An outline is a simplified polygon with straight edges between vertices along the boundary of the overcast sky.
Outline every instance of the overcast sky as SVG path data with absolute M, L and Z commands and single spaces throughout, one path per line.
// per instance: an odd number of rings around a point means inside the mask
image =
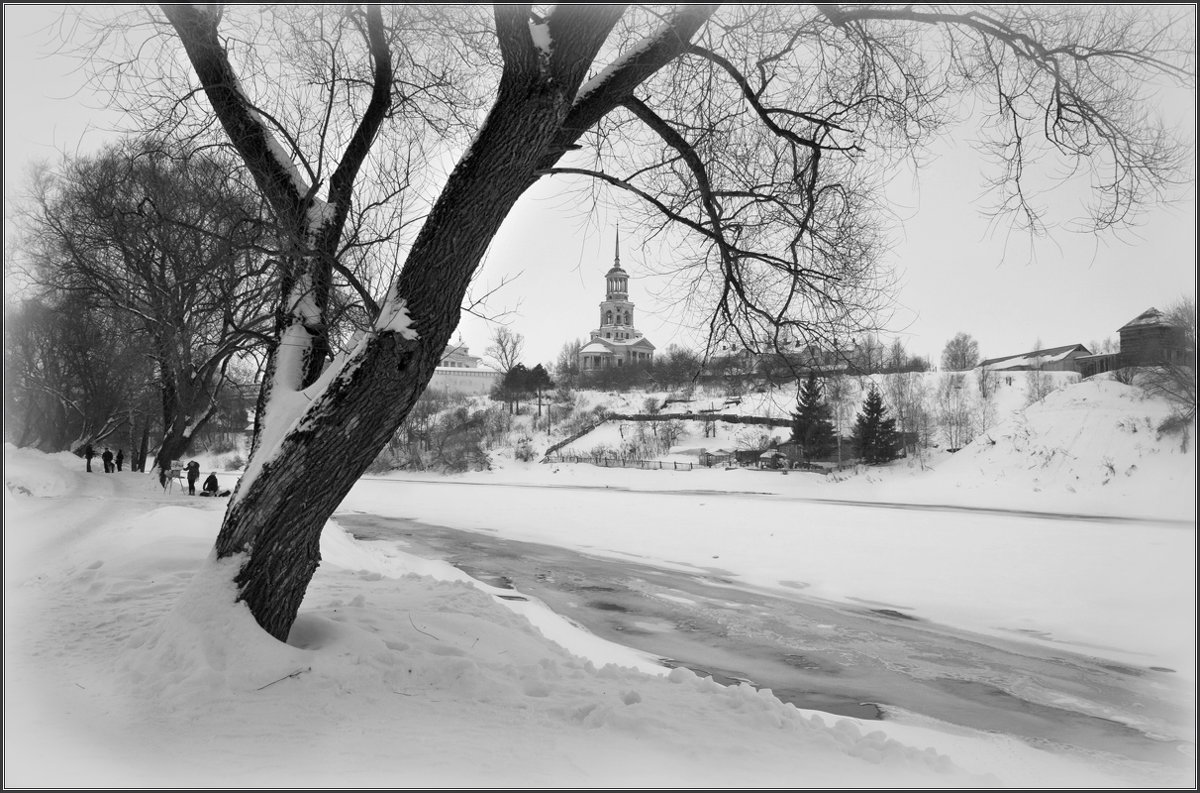
M 1118 237 L 1060 233 L 1031 247 L 1028 238 L 992 230 L 975 201 L 981 190 L 980 168 L 965 142 L 947 141 L 915 186 L 907 175 L 898 173 L 894 193 L 897 214 L 904 219 L 887 263 L 896 269 L 900 283 L 891 327 L 911 351 L 937 360 L 946 341 L 961 330 L 977 339 L 985 358 L 1027 352 L 1039 338 L 1045 348 L 1114 337 L 1116 329 L 1152 305 L 1163 308 L 1196 290 L 1196 210 L 1194 182 L 1178 204 L 1150 209 L 1141 226 Z M 507 323 L 526 338 L 526 363 L 553 362 L 565 341 L 584 338 L 596 326 L 619 217 L 613 212 L 585 216 L 555 195 L 555 184 L 543 181 L 521 200 L 492 245 L 478 283 L 483 289 L 515 276 L 493 299 L 491 309 L 516 308 Z M 94 151 L 108 136 L 103 130 L 121 122 L 97 108 L 98 99 L 79 90 L 82 78 L 69 60 L 53 54 L 42 28 L 56 17 L 59 7 L 6 5 L 4 9 L 4 150 L 6 228 L 11 198 L 23 188 L 30 160 L 55 158 L 57 149 Z M 623 266 L 631 275 L 630 298 L 636 305 L 638 328 L 661 350 L 673 342 L 698 347 L 703 318 L 682 318 L 662 293 L 666 284 L 647 275 L 652 268 L 647 258 L 669 256 L 669 251 L 643 249 L 636 228 L 621 229 Z M 492 326 L 468 314 L 458 330 L 475 355 L 485 352 Z M 1162 102 L 1194 131 L 1195 93 L 1179 91 Z

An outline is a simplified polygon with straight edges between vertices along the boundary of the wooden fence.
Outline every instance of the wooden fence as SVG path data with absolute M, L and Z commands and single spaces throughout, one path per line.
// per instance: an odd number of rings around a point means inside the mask
M 685 462 L 628 459 L 619 457 L 582 455 L 570 455 L 550 454 L 545 457 L 543 462 L 582 463 L 592 464 L 601 467 L 634 468 L 650 470 L 666 470 L 689 471 L 699 466 L 693 463 Z

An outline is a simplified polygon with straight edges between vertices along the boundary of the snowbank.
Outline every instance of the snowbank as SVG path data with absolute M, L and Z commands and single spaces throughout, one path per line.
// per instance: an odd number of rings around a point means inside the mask
M 1172 406 L 1164 400 L 1148 397 L 1142 389 L 1104 378 L 1094 378 L 1051 394 L 990 430 L 938 466 L 937 480 L 973 490 L 1001 489 L 1045 495 L 1022 499 L 1028 503 L 1055 502 L 1070 510 L 1076 502 L 1086 511 L 1104 514 L 1145 514 L 1195 521 L 1196 472 L 1195 425 L 1184 433 L 1162 434 L 1156 429 L 1172 414 Z

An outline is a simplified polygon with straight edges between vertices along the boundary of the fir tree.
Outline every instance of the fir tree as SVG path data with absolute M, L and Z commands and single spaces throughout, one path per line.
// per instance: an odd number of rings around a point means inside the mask
M 854 434 L 854 442 L 858 455 L 868 464 L 884 463 L 896 459 L 898 441 L 895 428 L 895 419 L 885 418 L 887 410 L 877 389 L 873 385 L 865 401 L 863 410 L 856 418 Z
M 805 459 L 821 458 L 830 455 L 836 448 L 837 443 L 831 417 L 831 409 L 821 398 L 820 387 L 815 373 L 811 373 L 801 390 L 796 412 L 792 414 L 792 441 L 798 445 Z

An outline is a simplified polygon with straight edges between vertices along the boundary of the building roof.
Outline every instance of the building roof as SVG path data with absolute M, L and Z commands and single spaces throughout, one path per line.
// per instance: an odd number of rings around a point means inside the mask
M 637 348 L 653 350 L 657 348 L 643 336 L 630 339 L 618 339 L 594 338 L 580 350 L 580 354 L 593 353 L 604 353 L 608 354 L 615 353 L 620 349 L 637 347 Z
M 1042 365 L 1063 360 L 1070 357 L 1072 353 L 1081 351 L 1085 355 L 1090 355 L 1091 351 L 1081 344 L 1070 345 L 1034 351 L 1021 354 L 986 360 L 978 364 L 977 368 L 990 368 L 994 369 L 1017 368 L 1024 366 Z
M 1146 327 L 1168 325 L 1162 314 L 1157 308 L 1151 307 L 1117 330 L 1118 332 L 1129 329 L 1139 327 Z

